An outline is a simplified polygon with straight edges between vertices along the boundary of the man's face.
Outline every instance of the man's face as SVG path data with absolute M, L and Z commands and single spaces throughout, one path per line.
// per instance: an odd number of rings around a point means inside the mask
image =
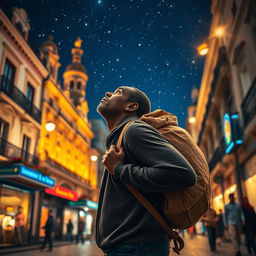
M 129 94 L 129 87 L 119 87 L 113 92 L 107 92 L 105 93 L 105 97 L 101 100 L 97 108 L 98 113 L 99 113 L 103 116 L 107 114 L 119 114 L 123 112 L 124 112 L 125 104 L 129 103 L 128 102 Z

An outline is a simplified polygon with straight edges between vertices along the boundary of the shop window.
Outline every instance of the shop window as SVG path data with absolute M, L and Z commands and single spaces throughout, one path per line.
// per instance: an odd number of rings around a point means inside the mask
M 7 90 L 7 92 L 11 92 L 11 88 L 12 89 L 15 77 L 16 69 L 15 67 L 7 57 L 4 67 L 3 77 L 2 84 L 2 85 L 5 90 Z
M 29 83 L 27 84 L 26 93 L 26 98 L 28 103 L 30 107 L 33 105 L 34 99 L 34 91 L 35 91 L 33 86 Z
M 0 154 L 2 155 L 6 155 L 6 150 L 8 137 L 9 127 L 9 123 L 6 122 L 0 118 Z
M 0 188 L 0 231 L 1 229 L 0 238 L 0 247 L 5 246 L 19 244 L 26 244 L 27 242 L 29 232 L 30 208 L 30 193 L 10 186 L 2 185 Z
M 22 157 L 25 161 L 29 161 L 29 159 L 30 153 L 29 155 L 30 149 L 31 140 L 28 136 L 24 135 L 23 134 L 22 150 Z

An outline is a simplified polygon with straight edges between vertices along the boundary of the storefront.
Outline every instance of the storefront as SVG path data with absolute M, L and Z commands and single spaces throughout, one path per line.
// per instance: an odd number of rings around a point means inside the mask
M 254 155 L 248 160 L 244 166 L 245 185 L 246 193 L 247 196 L 251 205 L 256 209 L 256 155 Z
M 90 200 L 79 200 L 81 201 L 74 202 L 70 202 L 69 205 L 70 207 L 79 209 L 79 216 L 80 220 L 82 218 L 85 223 L 85 228 L 83 234 L 85 239 L 91 239 L 95 232 L 95 226 L 96 214 L 98 207 L 98 203 Z
M 0 241 L 0 247 L 26 244 L 30 244 L 32 233 L 33 220 L 35 196 L 36 191 L 47 188 L 53 187 L 55 183 L 55 180 L 49 177 L 44 175 L 38 171 L 21 164 L 12 164 L 0 167 Z
M 44 226 L 46 222 L 48 217 L 48 212 L 50 208 L 53 212 L 54 220 L 55 220 L 54 231 L 54 238 L 57 240 L 65 240 L 67 231 L 66 226 L 70 218 L 73 225 L 73 235 L 77 233 L 78 221 L 78 209 L 74 209 L 69 207 L 69 203 L 70 201 L 74 202 L 77 201 L 78 197 L 76 192 L 66 188 L 57 185 L 51 189 L 46 189 L 43 195 L 41 211 L 40 226 Z M 43 228 L 40 231 L 40 237 L 44 237 L 45 234 Z

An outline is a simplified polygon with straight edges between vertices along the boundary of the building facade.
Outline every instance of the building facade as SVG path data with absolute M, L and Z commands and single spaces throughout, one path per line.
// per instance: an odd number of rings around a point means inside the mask
M 45 225 L 49 208 L 53 210 L 55 221 L 55 239 L 61 240 L 65 238 L 67 221 L 71 219 L 74 226 L 73 235 L 77 234 L 78 222 L 81 217 L 86 223 L 84 235 L 91 235 L 97 207 L 97 163 L 91 159 L 99 154 L 91 146 L 91 140 L 94 136 L 87 118 L 88 106 L 85 95 L 88 76 L 85 67 L 80 63 L 83 52 L 81 45 L 82 41 L 78 38 L 75 42 L 72 52 L 73 57 L 72 62 L 66 69 L 63 75 L 64 83 L 63 88 L 58 82 L 58 70 L 60 66 L 58 49 L 51 36 L 39 48 L 39 54 L 35 54 L 28 41 L 30 27 L 26 11 L 22 9 L 15 8 L 9 13 L 1 8 L 0 13 L 0 144 L 0 156 L 0 246 L 10 246 L 20 244 L 17 238 L 18 222 L 16 216 L 19 206 L 23 206 L 23 213 L 25 217 L 25 228 L 22 244 L 37 243 L 44 233 L 41 227 Z
M 188 129 L 197 141 L 199 145 L 205 153 L 209 164 L 211 174 L 212 200 L 213 206 L 217 212 L 224 209 L 224 205 L 229 202 L 228 195 L 231 193 L 235 193 L 237 201 L 241 203 L 242 196 L 247 196 L 251 204 L 256 208 L 256 195 L 255 191 L 256 183 L 256 92 L 256 14 L 256 2 L 252 0 L 241 1 L 243 0 L 224 1 L 213 0 L 211 5 L 212 19 L 209 36 L 207 42 L 209 51 L 206 58 L 194 116 L 190 114 L 187 125 Z M 188 122 L 192 116 L 195 122 Z

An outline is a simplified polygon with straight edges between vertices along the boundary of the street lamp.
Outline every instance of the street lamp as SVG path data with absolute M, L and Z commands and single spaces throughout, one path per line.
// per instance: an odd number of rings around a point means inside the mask
M 222 39 L 225 33 L 225 28 L 222 26 L 220 26 L 215 29 L 214 36 L 209 38 L 204 42 L 197 47 L 198 54 L 202 56 L 206 55 L 208 53 L 209 49 L 209 41 L 214 38 L 218 38 Z
M 90 161 L 96 162 L 98 160 L 98 156 L 96 155 L 91 155 L 90 159 L 92 160 Z
M 47 132 L 51 132 L 55 130 L 56 126 L 56 124 L 54 122 L 50 121 L 45 124 L 45 128 Z
M 194 117 L 190 117 L 188 121 L 189 121 L 190 124 L 192 124 L 196 122 L 196 118 Z

